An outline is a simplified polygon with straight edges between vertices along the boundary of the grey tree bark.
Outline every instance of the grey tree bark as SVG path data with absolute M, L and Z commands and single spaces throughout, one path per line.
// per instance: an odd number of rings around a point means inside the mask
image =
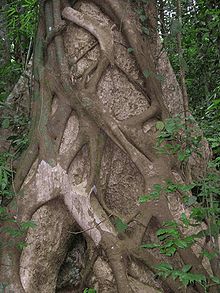
M 179 283 L 169 279 L 165 280 L 156 279 L 152 265 L 165 261 L 180 266 L 184 263 L 193 263 L 193 272 L 208 274 L 192 249 L 179 251 L 173 260 L 140 249 L 140 245 L 145 241 L 154 241 L 154 231 L 166 220 L 178 219 L 185 208 L 178 193 L 174 193 L 169 198 L 164 194 L 157 200 L 142 205 L 138 203 L 139 196 L 150 192 L 156 183 L 162 184 L 167 178 L 182 183 L 185 178 L 174 158 L 159 154 L 155 150 L 157 131 L 155 126 L 156 122 L 178 113 L 183 113 L 183 103 L 180 89 L 165 52 L 161 48 L 159 38 L 155 34 L 154 17 L 149 18 L 152 29 L 150 36 L 144 36 L 133 4 L 127 1 L 107 0 L 78 1 L 73 7 L 67 1 L 49 0 L 41 3 L 39 26 L 35 44 L 34 65 L 34 95 L 32 105 L 32 124 L 30 145 L 22 158 L 15 178 L 16 198 L 17 220 L 21 222 L 32 219 L 38 225 L 20 238 L 26 238 L 28 246 L 21 252 L 15 248 L 3 250 L 2 258 L 1 281 L 9 283 L 8 292 L 81 292 L 85 286 L 95 287 L 100 292 L 182 292 Z M 86 243 L 80 253 L 79 248 L 77 263 L 81 262 L 81 279 L 69 288 L 57 288 L 60 268 L 66 256 L 70 241 L 75 241 L 79 235 L 83 235 Z M 129 226 L 125 233 L 118 233 L 113 222 L 118 217 Z M 149 15 L 155 16 L 154 6 L 151 2 L 149 7 L 144 7 Z M 203 292 L 201 287 L 189 287 L 188 292 Z M 165 77 L 162 85 L 157 77 L 158 73 Z M 150 72 L 148 77 L 143 76 L 145 71 Z M 204 160 L 197 164 L 205 164 Z M 127 49 L 132 47 L 132 53 Z

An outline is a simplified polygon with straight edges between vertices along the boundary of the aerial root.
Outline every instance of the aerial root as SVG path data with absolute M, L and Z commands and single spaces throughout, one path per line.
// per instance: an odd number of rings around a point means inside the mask
M 86 85 L 89 80 L 90 73 L 91 75 L 97 67 L 98 66 L 98 62 L 97 60 L 91 64 L 92 65 L 88 67 L 85 71 L 82 76 L 83 76 L 82 81 L 80 81 L 80 83 L 79 87 L 81 87 L 85 89 L 88 86 Z
M 128 279 L 126 268 L 126 264 L 125 261 L 126 257 L 124 249 L 120 240 L 116 239 L 113 235 L 106 233 L 104 233 L 101 244 L 108 258 L 110 266 L 111 266 L 115 280 L 117 285 L 118 293 L 134 293 L 130 286 Z
M 101 162 L 104 149 L 105 142 L 105 138 L 102 132 L 94 125 L 93 129 L 94 129 L 93 133 L 90 132 L 89 146 L 90 162 L 90 173 L 89 177 L 88 182 L 89 189 L 91 189 L 94 184 L 95 186 L 99 178 L 101 166 Z
M 49 133 L 55 141 L 56 145 L 56 151 L 58 152 L 60 145 L 64 132 L 66 125 L 72 111 L 71 107 L 69 105 L 62 103 L 59 100 L 59 104 L 58 107 L 56 111 L 49 121 L 48 125 L 47 126 Z
M 81 293 L 85 287 L 86 282 L 89 277 L 91 273 L 95 263 L 98 257 L 98 252 L 99 248 L 97 247 L 93 253 L 91 258 L 87 260 L 86 264 L 85 265 L 85 269 L 84 269 L 82 278 L 80 282 L 80 286 L 79 291 Z
M 34 137 L 34 135 L 33 134 L 31 140 L 30 144 L 26 150 L 21 157 L 19 161 L 20 162 L 22 162 L 22 164 L 20 164 L 15 176 L 14 183 L 15 192 L 18 192 L 20 189 L 24 181 L 34 162 L 37 158 L 37 157 L 39 150 L 39 144 Z
M 48 76 L 47 72 L 47 69 L 44 69 L 44 73 L 40 81 L 40 96 L 41 102 L 40 115 L 39 120 L 36 126 L 37 130 L 37 134 L 39 141 L 39 155 L 40 159 L 42 159 L 46 161 L 55 162 L 55 159 L 57 155 L 56 152 L 54 141 L 50 135 L 48 131 L 47 125 L 49 121 L 49 117 L 51 112 L 52 100 L 53 96 L 49 86 L 46 83 L 46 79 L 50 77 Z
M 62 12 L 62 16 L 66 19 L 70 20 L 71 21 L 75 24 L 85 29 L 91 33 L 98 41 L 101 49 L 104 53 L 109 62 L 112 64 L 114 63 L 114 44 L 112 31 L 108 26 L 104 26 L 104 25 L 100 26 L 100 23 L 94 19 L 70 7 L 65 7 Z
M 159 106 L 155 100 L 150 106 L 150 107 L 141 113 L 132 117 L 122 121 L 120 124 L 123 127 L 143 127 L 143 124 L 149 120 L 156 117 L 160 112 L 159 107 Z
M 69 167 L 70 167 L 71 163 L 80 151 L 82 148 L 87 142 L 87 141 L 84 135 L 82 134 L 78 134 L 76 140 L 73 141 L 71 145 L 66 152 L 63 153 L 58 156 L 58 161 L 64 170 L 68 171 Z
M 46 38 L 44 42 L 44 49 L 47 50 L 47 48 L 49 45 L 54 39 L 54 38 L 60 34 L 62 34 L 62 32 L 66 29 L 67 25 L 66 21 L 62 20 L 62 22 L 60 24 L 55 27 L 51 28 L 51 31 L 48 33 Z
M 90 90 L 93 92 L 95 92 L 95 91 L 100 80 L 103 75 L 104 72 L 107 68 L 109 64 L 110 64 L 108 59 L 106 57 L 103 51 L 101 51 L 100 56 L 100 58 L 96 69 L 93 75 L 89 81 L 88 80 L 87 87 L 92 89 Z

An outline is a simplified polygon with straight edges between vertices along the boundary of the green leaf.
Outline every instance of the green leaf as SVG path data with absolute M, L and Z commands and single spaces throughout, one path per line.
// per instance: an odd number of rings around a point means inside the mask
M 34 228 L 38 225 L 33 221 L 28 221 L 26 222 L 22 222 L 20 225 L 22 230 L 26 230 L 30 228 Z
M 142 26 L 142 32 L 147 35 L 151 34 L 150 33 L 148 28 L 144 26 Z
M 181 220 L 187 227 L 190 223 L 190 222 L 185 213 L 182 213 L 181 216 Z
M 210 260 L 211 260 L 218 256 L 218 255 L 216 252 L 212 252 L 212 253 L 206 250 L 202 252 L 202 256 L 203 255 L 209 259 Z
M 187 206 L 191 206 L 197 202 L 197 197 L 195 196 L 188 196 L 185 201 L 185 203 Z
M 168 236 L 179 237 L 179 232 L 175 229 L 159 229 L 158 231 L 157 229 L 156 236 L 159 237 L 162 235 L 166 234 L 167 238 Z
M 156 129 L 160 130 L 160 131 L 164 129 L 164 123 L 161 121 L 157 121 L 156 125 Z
M 8 285 L 9 287 L 9 284 L 1 283 L 0 284 L 0 290 L 1 288 L 2 292 L 5 292 L 5 289 Z
M 144 195 L 139 198 L 139 203 L 144 203 L 148 201 L 158 199 L 160 195 L 160 193 L 162 189 L 162 185 L 160 184 L 154 184 L 153 187 L 153 191 L 148 194 L 149 195 Z
M 215 223 L 211 224 L 208 230 L 209 230 L 209 235 L 214 236 L 218 236 L 219 234 L 219 232 L 220 228 L 218 224 L 213 224 Z
M 195 241 L 195 236 L 194 235 L 191 235 L 186 237 L 185 236 L 184 240 L 187 244 L 187 247 L 191 246 L 194 242 L 195 244 L 196 239 Z
M 128 53 L 130 53 L 134 52 L 134 49 L 133 48 L 129 48 L 127 49 Z
M 190 191 L 194 186 L 195 188 L 196 184 L 187 184 L 189 185 L 183 184 L 179 184 L 178 187 L 179 190 L 184 191 Z
M 166 183 L 167 183 L 166 192 L 171 193 L 172 193 L 178 190 L 178 184 L 176 184 L 169 180 L 167 180 Z
M 4 118 L 6 119 L 3 119 L 2 124 L 2 128 L 5 129 L 9 128 L 10 124 L 10 120 L 8 118 Z
M 141 248 L 152 249 L 157 248 L 162 246 L 159 244 L 151 243 L 153 244 L 147 244 L 141 245 Z
M 181 163 L 182 162 L 188 158 L 187 154 L 185 152 L 181 151 L 178 153 L 178 159 Z
M 186 286 L 188 286 L 190 282 L 189 278 L 186 274 L 182 274 L 182 276 L 180 273 L 179 277 L 180 281 Z
M 23 250 L 26 246 L 27 248 L 27 243 L 23 242 L 18 242 L 16 245 L 18 249 Z
M 5 214 L 7 211 L 5 207 L 0 206 L 0 214 Z
M 170 257 L 171 255 L 172 257 L 175 253 L 177 249 L 175 247 L 171 246 L 172 247 L 164 248 L 165 249 L 161 248 L 160 253 Z
M 171 275 L 174 280 L 176 280 L 176 278 L 178 278 L 182 273 L 182 272 L 178 270 L 174 270 Z
M 186 273 L 190 271 L 192 267 L 192 265 L 186 264 L 188 265 L 184 265 L 182 269 L 182 272 Z
M 189 274 L 191 273 L 187 274 L 190 276 L 190 281 L 193 282 L 193 281 L 201 283 L 204 282 L 206 282 L 206 278 L 205 275 L 197 274 Z
M 142 14 L 139 16 L 139 18 L 141 21 L 142 22 L 146 21 L 147 19 L 146 15 Z
M 155 77 L 156 79 L 163 83 L 165 80 L 165 76 L 161 74 L 156 74 Z
M 116 218 L 115 220 L 115 224 L 116 230 L 120 233 L 126 232 L 125 231 L 128 227 L 129 226 L 120 219 L 121 218 Z
M 162 185 L 160 184 L 154 184 L 153 186 L 153 190 L 157 192 L 160 192 L 162 189 Z
M 174 245 L 174 241 L 172 240 L 168 240 L 170 241 L 165 241 L 167 242 L 163 245 L 163 249 L 164 247 L 165 249 L 170 247 Z
M 140 15 L 145 13 L 144 9 L 142 8 L 138 8 L 140 9 L 136 9 L 137 14 Z
M 174 221 L 165 221 L 163 224 L 164 227 L 176 227 L 174 228 L 178 227 L 178 223 L 177 222 L 173 220 Z
M 168 263 L 161 263 L 159 264 L 154 266 L 157 270 L 166 271 L 172 271 L 173 269 L 172 265 L 171 265 Z
M 176 121 L 174 119 L 170 118 L 171 119 L 167 119 L 165 123 L 165 127 L 166 131 L 170 134 L 173 134 L 177 129 Z
M 188 247 L 188 245 L 184 240 L 178 239 L 176 240 L 175 241 L 175 245 L 180 248 L 183 249 Z
M 5 227 L 0 230 L 4 233 L 6 233 L 11 236 L 15 238 L 17 237 L 21 237 L 23 234 L 23 232 L 22 231 L 18 229 L 14 229 L 14 228 L 7 226 L 9 227 Z
M 151 200 L 151 197 L 146 195 L 144 195 L 140 197 L 138 201 L 138 202 L 142 204 L 142 203 L 146 203 L 146 202 Z
M 210 277 L 212 280 L 214 282 L 219 285 L 220 285 L 220 278 L 219 278 L 215 276 L 210 276 Z
M 86 288 L 85 288 L 83 292 L 84 293 L 96 293 L 97 292 L 96 289 Z
M 143 74 L 145 77 L 146 78 L 148 78 L 151 74 L 151 72 L 147 70 L 145 70 L 144 69 Z

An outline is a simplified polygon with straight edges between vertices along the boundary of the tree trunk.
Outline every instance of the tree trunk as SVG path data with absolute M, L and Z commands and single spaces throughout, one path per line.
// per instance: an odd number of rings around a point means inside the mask
M 162 184 L 167 178 L 177 182 L 184 182 L 174 158 L 159 154 L 155 150 L 157 133 L 155 123 L 172 115 L 183 112 L 183 102 L 180 90 L 166 55 L 161 49 L 157 35 L 144 36 L 133 4 L 124 0 L 103 0 L 79 1 L 71 7 L 66 1 L 50 0 L 41 2 L 39 23 L 34 52 L 34 93 L 32 105 L 32 124 L 30 145 L 21 159 L 14 183 L 17 195 L 11 206 L 16 202 L 17 222 L 35 220 L 37 227 L 29 230 L 27 236 L 27 247 L 22 252 L 15 248 L 3 250 L 1 281 L 8 284 L 8 292 L 81 292 L 86 287 L 95 287 L 100 292 L 186 292 L 177 281 L 156 279 L 152 266 L 162 261 L 173 263 L 178 268 L 184 263 L 193 264 L 193 271 L 206 274 L 202 264 L 191 249 L 179 251 L 173 260 L 139 248 L 145 241 L 153 241 L 155 231 L 164 221 L 177 219 L 184 210 L 179 193 L 173 193 L 170 199 L 163 193 L 158 200 L 139 205 L 138 199 L 141 195 L 149 193 L 155 184 Z M 73 284 L 71 290 L 57 287 L 59 272 L 71 243 L 84 235 L 78 254 L 81 259 L 81 279 Z M 125 232 L 121 233 L 116 229 L 114 223 L 117 217 L 129 226 Z M 188 292 L 203 292 L 201 287 L 188 287 Z M 158 78 L 158 72 L 165 77 L 162 86 Z M 151 3 L 147 13 L 150 14 L 155 6 Z M 24 234 L 19 241 L 26 237 Z

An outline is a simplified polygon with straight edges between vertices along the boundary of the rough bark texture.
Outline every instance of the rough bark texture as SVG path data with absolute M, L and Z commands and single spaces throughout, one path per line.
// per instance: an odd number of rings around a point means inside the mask
M 21 221 L 34 220 L 38 227 L 29 231 L 27 237 L 28 246 L 21 252 L 14 248 L 11 255 L 7 249 L 3 253 L 1 280 L 10 283 L 9 292 L 77 292 L 81 292 L 86 287 L 94 287 L 100 292 L 182 292 L 177 281 L 155 279 L 153 265 L 162 261 L 171 262 L 168 258 L 139 248 L 143 241 L 154 239 L 154 231 L 166 220 L 177 219 L 185 209 L 178 193 L 168 198 L 163 194 L 160 199 L 141 205 L 137 204 L 139 196 L 150 192 L 154 184 L 162 183 L 167 179 L 183 183 L 184 177 L 178 168 L 174 158 L 158 154 L 155 149 L 157 132 L 154 123 L 171 115 L 183 112 L 182 96 L 174 74 L 165 53 L 160 50 L 159 40 L 154 36 L 146 37 L 142 34 L 136 13 L 128 1 L 116 0 L 108 0 L 78 1 L 73 8 L 67 1 L 49 0 L 41 4 L 39 27 L 35 43 L 34 66 L 34 95 L 32 105 L 32 138 L 29 146 L 22 158 L 15 180 L 17 212 L 17 219 Z M 65 268 L 60 268 L 64 260 L 68 263 L 67 251 L 79 234 L 83 234 L 86 244 L 78 254 L 82 279 L 65 285 L 66 289 L 61 287 L 60 275 Z M 178 268 L 184 263 L 193 264 L 193 271 L 207 274 L 201 263 L 192 250 L 179 250 L 172 262 Z M 129 225 L 126 233 L 118 233 L 113 223 L 117 216 Z M 189 287 L 187 292 L 203 292 L 201 287 Z M 166 78 L 162 86 L 155 73 L 161 74 Z M 146 69 L 151 73 L 146 79 L 143 74 Z M 133 54 L 128 52 L 127 48 L 133 48 Z

